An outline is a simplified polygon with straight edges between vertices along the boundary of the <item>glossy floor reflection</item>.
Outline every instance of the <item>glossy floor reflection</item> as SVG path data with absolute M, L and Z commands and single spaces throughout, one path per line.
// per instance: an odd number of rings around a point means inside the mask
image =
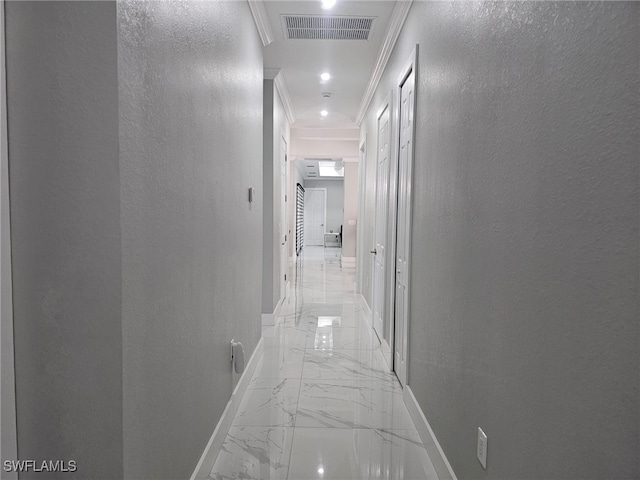
M 263 329 L 264 356 L 257 368 L 210 475 L 210 479 L 270 479 L 293 480 L 330 479 L 348 480 L 371 479 L 437 479 L 437 475 L 403 402 L 401 388 L 395 376 L 385 370 L 377 338 L 358 306 L 355 293 L 355 269 L 341 266 L 339 248 L 305 247 L 304 255 L 297 261 L 293 287 L 274 326 Z

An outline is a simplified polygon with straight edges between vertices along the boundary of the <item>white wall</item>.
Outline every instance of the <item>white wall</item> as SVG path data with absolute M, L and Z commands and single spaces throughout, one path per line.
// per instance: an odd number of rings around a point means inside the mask
M 355 258 L 356 254 L 357 221 L 359 192 L 358 187 L 359 177 L 358 162 L 345 162 L 344 175 L 344 205 L 342 255 L 344 257 Z
M 298 157 L 307 157 L 340 158 L 350 156 L 357 156 L 357 148 L 358 150 L 357 140 L 330 140 L 320 141 L 308 139 L 303 139 L 292 137 L 291 146 L 291 155 Z
M 638 407 L 640 402 L 638 270 L 639 258 L 639 172 L 640 4 L 620 2 L 414 2 L 363 126 L 368 139 L 367 186 L 364 233 L 372 240 L 375 127 L 375 112 L 390 89 L 397 89 L 398 74 L 416 43 L 420 43 L 415 142 L 408 382 L 459 478 L 638 478 L 640 474 Z M 478 426 L 488 434 L 487 471 L 475 459 Z M 369 270 L 369 259 L 363 263 L 359 255 L 359 267 Z
M 291 155 L 294 157 L 325 157 L 339 158 L 348 157 L 357 157 L 358 153 L 358 141 L 359 129 L 355 128 L 331 129 L 305 128 L 291 128 Z

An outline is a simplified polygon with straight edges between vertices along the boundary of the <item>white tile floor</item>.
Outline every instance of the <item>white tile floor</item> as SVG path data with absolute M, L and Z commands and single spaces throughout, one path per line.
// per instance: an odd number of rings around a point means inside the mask
M 401 388 L 394 375 L 385 371 L 377 339 L 357 305 L 354 284 L 355 270 L 340 266 L 340 248 L 305 247 L 303 257 L 298 260 L 294 286 L 274 327 L 264 328 L 264 357 L 256 370 L 210 475 L 210 479 L 276 479 L 287 480 L 336 479 L 340 480 L 383 479 L 414 480 L 437 479 L 437 475 L 403 402 Z

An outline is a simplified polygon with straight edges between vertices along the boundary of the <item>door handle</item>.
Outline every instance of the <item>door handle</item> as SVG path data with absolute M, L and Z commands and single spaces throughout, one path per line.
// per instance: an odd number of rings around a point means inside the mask
M 375 255 L 377 255 L 377 251 L 378 250 L 374 249 L 369 252 Z

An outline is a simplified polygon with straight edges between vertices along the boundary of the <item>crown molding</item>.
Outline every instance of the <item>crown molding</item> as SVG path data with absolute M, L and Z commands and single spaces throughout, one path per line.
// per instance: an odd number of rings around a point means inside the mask
M 268 45 L 274 41 L 274 37 L 268 18 L 266 10 L 264 6 L 264 2 L 260 0 L 247 0 L 259 34 L 264 47 Z
M 386 67 L 392 52 L 412 4 L 414 0 L 398 0 L 395 4 L 391 17 L 388 30 L 380 51 L 372 74 L 362 99 L 356 120 L 356 124 L 360 126 L 362 122 Z
M 283 74 L 281 71 L 274 77 L 274 82 L 279 94 L 288 120 L 291 126 L 295 121 L 295 115 L 291 98 L 288 92 L 284 78 Z

